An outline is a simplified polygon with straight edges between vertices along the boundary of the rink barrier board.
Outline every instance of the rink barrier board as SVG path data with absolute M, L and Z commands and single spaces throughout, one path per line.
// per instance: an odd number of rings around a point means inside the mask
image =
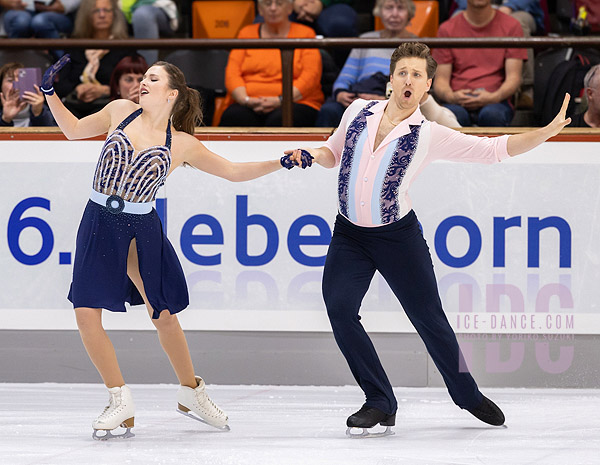
M 582 276 L 591 274 L 592 278 L 600 274 L 595 258 L 582 264 L 574 246 L 570 251 L 574 256 L 572 268 L 559 266 L 553 258 L 539 270 L 518 266 L 492 267 L 473 262 L 471 275 L 464 276 L 468 266 L 440 271 L 439 258 L 433 257 L 441 288 L 453 294 L 453 300 L 458 302 L 458 308 L 452 308 L 444 301 L 450 322 L 459 333 L 550 334 L 600 334 L 600 321 L 597 307 L 589 305 L 596 300 L 595 290 L 590 294 L 591 285 L 580 282 Z M 228 298 L 218 294 L 234 294 L 236 298 L 220 307 L 207 305 L 197 308 L 191 307 L 180 316 L 188 329 L 212 331 L 230 330 L 253 331 L 331 331 L 328 323 L 317 287 L 319 267 L 308 266 L 288 258 L 274 268 L 268 263 L 257 266 L 248 266 L 232 261 L 219 267 L 195 265 L 186 259 L 188 255 L 194 257 L 194 252 L 183 253 L 178 244 L 182 227 L 173 227 L 173 223 L 183 224 L 199 214 L 218 219 L 212 226 L 224 224 L 225 236 L 235 230 L 237 236 L 241 228 L 232 222 L 219 221 L 219 206 L 214 210 L 191 211 L 182 218 L 174 217 L 192 190 L 178 191 L 167 183 L 166 189 L 168 202 L 168 227 L 169 235 L 184 263 L 187 275 L 193 277 L 192 284 L 202 289 L 191 289 L 192 297 L 212 295 L 216 304 Z M 294 148 L 293 142 L 317 144 L 327 139 L 331 131 L 318 129 L 292 131 L 279 129 L 216 130 L 209 128 L 197 130 L 196 137 L 218 153 L 225 153 L 229 147 L 238 146 L 245 142 L 260 146 L 261 142 L 274 147 L 284 143 L 287 148 Z M 61 292 L 46 299 L 52 301 L 51 309 L 29 302 L 21 307 L 13 305 L 7 300 L 0 305 L 0 329 L 74 329 L 72 312 Z M 307 175 L 301 172 L 293 178 L 280 177 L 283 183 L 268 181 L 260 187 L 261 180 L 239 184 L 243 186 L 249 185 L 251 192 L 246 188 L 231 191 L 229 200 L 219 199 L 221 209 L 229 202 L 228 208 L 238 220 L 245 222 L 247 253 L 252 241 L 250 226 L 255 227 L 249 220 L 254 216 L 273 218 L 274 212 L 265 213 L 260 210 L 261 202 L 252 203 L 252 197 L 257 197 L 269 203 L 271 197 L 260 190 L 287 190 L 290 186 L 290 180 L 303 177 L 303 181 L 291 186 L 299 192 L 304 192 Z M 384 290 L 380 279 L 376 277 L 372 286 L 376 299 L 365 303 L 365 326 L 373 332 L 410 332 L 414 331 L 388 291 Z M 577 143 L 584 143 L 581 147 L 600 142 L 600 130 L 567 129 L 550 141 L 563 142 L 570 153 L 564 160 L 561 154 L 554 153 L 546 167 L 539 157 L 513 159 L 523 165 L 541 165 L 552 170 L 555 164 L 573 165 L 590 164 L 590 157 L 581 154 Z M 521 196 L 531 204 L 531 212 L 522 211 L 518 202 L 511 206 L 514 212 L 493 213 L 494 218 L 500 218 L 500 230 L 508 218 L 517 218 L 522 229 L 537 218 L 554 217 L 560 218 L 572 209 L 572 205 L 565 205 L 560 215 L 554 214 L 548 204 L 559 203 L 552 199 L 546 204 L 542 203 L 538 213 L 534 195 Z M 58 142 L 67 140 L 57 128 L 51 131 L 32 128 L 17 130 L 0 129 L 0 141 L 34 143 L 47 141 Z M 136 309 L 125 318 L 109 313 L 106 319 L 107 329 L 153 329 L 144 312 Z M 69 225 L 51 226 L 74 236 L 86 190 L 80 187 L 80 193 L 66 196 L 72 204 L 73 212 L 64 223 Z M 8 258 L 9 265 L 4 272 L 9 279 L 21 276 L 35 268 L 12 263 L 6 247 L 7 218 L 3 211 L 0 226 L 4 232 L 0 247 L 3 256 Z M 303 287 L 310 287 L 311 307 L 278 305 L 277 301 L 285 291 L 294 294 L 296 300 L 302 300 Z M 327 177 L 320 176 L 311 186 L 327 186 L 315 193 L 317 199 L 334 196 L 335 170 L 328 170 Z M 471 211 L 457 209 L 451 202 L 448 209 L 457 210 L 452 217 L 475 218 L 465 230 L 470 233 L 482 227 L 481 222 Z M 502 133 L 521 132 L 521 128 L 496 130 L 477 128 L 463 131 L 474 134 L 495 136 Z M 55 286 L 67 287 L 69 279 L 62 266 L 57 274 L 55 262 L 48 273 L 54 277 L 61 277 Z M 600 167 L 600 161 L 592 162 L 589 170 L 573 173 L 573 185 L 565 189 L 570 191 L 582 182 L 581 174 Z M 190 171 L 176 170 L 182 173 L 184 183 L 193 188 L 198 179 L 189 181 Z M 286 276 L 282 281 L 280 276 L 290 265 L 298 268 L 296 276 Z M 25 155 L 21 160 L 35 163 L 47 155 L 38 153 L 33 156 Z M 384 311 L 369 311 L 369 307 L 377 303 L 377 298 L 386 303 Z M 318 215 L 331 225 L 335 211 L 330 207 L 325 214 Z M 288 219 L 275 221 L 276 225 L 286 224 L 285 228 L 278 228 L 276 233 L 289 233 Z M 456 164 L 443 164 L 445 171 L 454 169 L 458 177 L 464 175 Z M 93 163 L 98 153 L 90 153 L 80 160 L 83 164 Z M 429 192 L 429 186 L 412 195 L 415 204 L 428 202 L 419 199 L 421 192 Z M 37 213 L 39 206 L 34 210 L 23 211 L 22 217 L 43 217 Z M 475 312 L 474 300 L 480 303 L 485 301 L 486 312 Z M 279 249 L 286 249 L 285 236 L 280 234 Z M 223 284 L 223 289 L 205 287 L 206 283 Z M 243 157 L 237 155 L 241 161 L 255 150 L 243 149 Z M 430 249 L 436 241 L 433 236 L 426 234 Z M 596 215 L 584 206 L 578 214 Z M 97 148 L 105 136 L 100 136 L 92 139 Z M 19 188 L 32 189 L 28 182 L 18 182 Z M 89 176 L 82 176 L 82 184 L 87 187 L 90 182 Z M 418 214 L 428 211 L 429 206 L 415 208 Z M 590 201 L 590 206 L 596 206 L 597 193 L 590 190 L 596 197 Z M 63 157 L 57 162 L 52 162 L 49 154 L 49 170 L 53 163 L 64 163 Z M 531 176 L 523 174 L 524 182 L 531 183 Z M 215 192 L 221 193 L 222 184 L 216 184 Z M 19 157 L 11 157 L 10 163 L 19 163 Z M 438 198 L 431 206 L 441 209 Z M 530 320 L 539 320 L 539 311 L 544 312 L 539 324 Z M 588 257 L 595 251 L 591 248 L 583 254 Z M 502 299 L 510 301 L 509 313 Z M 591 237 L 587 245 L 600 243 Z M 507 234 L 513 231 L 512 225 L 503 230 Z M 427 218 L 419 216 L 423 224 L 427 227 Z M 560 312 L 566 307 L 575 309 L 570 312 Z M 421 175 L 427 185 L 427 171 Z M 558 317 L 562 319 L 560 328 L 556 327 Z M 261 300 L 268 303 L 267 308 L 262 308 Z M 438 187 L 439 183 L 428 180 L 431 185 Z M 312 257 L 296 250 L 299 256 Z M 320 225 L 308 222 L 307 226 L 316 227 Z M 31 278 L 32 283 L 38 281 L 40 276 Z M 511 282 L 513 276 L 518 276 L 517 283 Z M 32 197 L 35 195 L 23 193 L 22 197 Z M 511 244 L 508 240 L 501 244 L 505 247 Z M 542 176 L 538 182 L 544 181 L 549 176 Z M 296 216 L 304 217 L 303 212 L 296 212 Z M 479 173 L 482 165 L 473 168 Z M 225 276 L 231 273 L 235 275 L 232 279 Z M 475 289 L 469 296 L 469 286 Z M 593 225 L 590 229 L 595 233 L 597 228 Z M 465 245 L 458 240 L 458 248 Z M 224 150 L 213 149 L 212 144 Z M 575 270 L 576 265 L 586 269 Z M 445 184 L 447 180 L 444 175 L 441 179 Z M 502 183 L 489 182 L 490 186 Z M 586 308 L 579 313 L 580 305 Z M 66 147 L 76 147 L 71 142 Z M 600 144 L 595 153 L 600 154 Z M 482 185 L 472 187 L 477 191 Z M 449 233 L 445 239 L 452 241 Z M 225 250 L 215 255 L 225 255 Z M 224 141 L 234 144 L 221 145 Z M 255 293 L 261 298 L 252 298 Z M 195 226 L 206 226 L 205 222 Z M 455 223 L 456 228 L 460 229 L 460 224 Z M 580 293 L 573 296 L 575 289 Z M 270 238 L 267 233 L 267 247 Z M 53 205 L 58 200 L 52 199 Z M 453 285 L 459 289 L 452 290 Z

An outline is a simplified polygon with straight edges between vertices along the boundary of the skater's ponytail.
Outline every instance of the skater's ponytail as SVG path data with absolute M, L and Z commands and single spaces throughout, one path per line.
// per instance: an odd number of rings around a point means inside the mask
M 169 77 L 169 87 L 178 91 L 178 95 L 175 101 L 171 115 L 173 127 L 177 130 L 193 135 L 196 127 L 202 123 L 202 118 L 201 101 L 199 92 L 187 86 L 185 77 L 181 70 L 173 64 L 163 61 L 159 61 L 152 66 L 160 66 L 164 68 Z

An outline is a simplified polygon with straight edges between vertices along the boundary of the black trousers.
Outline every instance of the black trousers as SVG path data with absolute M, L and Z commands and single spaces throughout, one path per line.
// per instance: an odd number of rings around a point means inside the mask
M 470 373 L 460 371 L 459 367 L 462 357 L 456 337 L 443 311 L 428 247 L 420 229 L 415 213 L 411 211 L 398 222 L 378 227 L 363 227 L 355 225 L 341 215 L 337 216 L 332 240 L 328 250 L 323 277 L 323 295 L 335 338 L 357 382 L 365 393 L 367 406 L 375 407 L 389 414 L 396 413 L 397 403 L 391 385 L 370 339 L 360 321 L 359 311 L 361 303 L 376 270 L 380 272 L 400 302 L 412 324 L 416 329 L 444 380 L 454 402 L 462 408 L 470 409 L 480 405 L 482 395 Z
M 278 108 L 269 113 L 265 114 L 256 113 L 250 108 L 234 103 L 225 110 L 221 118 L 220 126 L 227 127 L 282 127 L 282 110 Z M 315 122 L 318 114 L 318 111 L 308 105 L 293 103 L 293 121 L 294 127 L 314 127 Z

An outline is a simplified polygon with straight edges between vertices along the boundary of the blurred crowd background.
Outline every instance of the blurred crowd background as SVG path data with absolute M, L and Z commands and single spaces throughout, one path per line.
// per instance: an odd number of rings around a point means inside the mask
M 0 126 L 51 126 L 55 124 L 39 90 L 39 79 L 47 67 L 67 52 L 72 60 L 61 72 L 55 85 L 56 92 L 75 115 L 82 118 L 117 98 L 138 99 L 139 83 L 147 67 L 158 60 L 170 61 L 183 69 L 189 84 L 202 94 L 203 126 L 282 126 L 282 78 L 280 52 L 275 49 L 243 49 L 245 39 L 316 38 L 358 37 L 366 42 L 374 38 L 457 37 L 471 38 L 548 36 L 555 37 L 591 36 L 600 34 L 600 0 L 223 0 L 217 1 L 123 0 L 0 0 Z M 600 128 L 600 49 L 568 46 L 547 49 L 433 49 L 439 67 L 430 93 L 421 103 L 424 116 L 446 126 L 537 126 L 546 124 L 558 109 L 566 91 L 573 96 L 569 110 L 573 126 Z M 293 79 L 293 117 L 295 127 L 337 127 L 343 112 L 356 99 L 389 99 L 389 65 L 392 48 L 324 49 L 295 49 Z M 43 50 L 2 48 L 3 42 L 14 38 L 43 39 L 81 39 L 239 38 L 240 48 L 229 51 L 216 49 L 190 50 L 136 50 L 130 47 L 114 49 L 69 49 L 68 40 L 61 49 Z

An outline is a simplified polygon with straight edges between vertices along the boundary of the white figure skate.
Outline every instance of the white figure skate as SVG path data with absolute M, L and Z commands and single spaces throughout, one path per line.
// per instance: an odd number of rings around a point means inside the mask
M 182 414 L 196 420 L 223 431 L 229 431 L 230 429 L 227 423 L 228 419 L 227 415 L 218 407 L 213 402 L 208 396 L 205 391 L 205 384 L 202 378 L 196 377 L 198 385 L 195 389 L 185 386 L 180 386 L 177 396 L 178 406 L 177 411 Z
M 135 407 L 132 398 L 131 392 L 128 386 L 124 385 L 120 387 L 109 388 L 109 404 L 104 410 L 100 416 L 93 421 L 92 426 L 94 430 L 92 437 L 96 440 L 106 440 L 116 438 L 128 438 L 136 436 L 130 431 L 134 424 L 134 413 Z M 123 434 L 115 435 L 111 432 L 120 426 L 127 429 Z M 98 431 L 104 431 L 104 435 L 98 435 Z

